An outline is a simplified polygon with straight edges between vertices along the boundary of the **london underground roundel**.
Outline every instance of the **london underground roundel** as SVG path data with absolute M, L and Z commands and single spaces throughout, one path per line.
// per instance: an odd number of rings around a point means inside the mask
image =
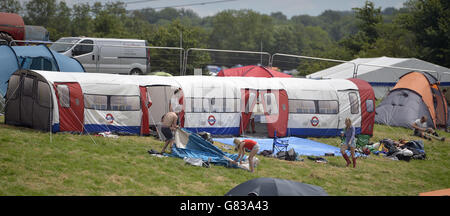
M 216 120 L 214 116 L 212 115 L 211 114 L 208 118 L 208 122 L 210 126 L 213 126 L 216 122 Z
M 310 121 L 312 126 L 316 127 L 319 123 L 319 119 L 315 116 L 313 117 L 312 117 L 311 121 Z

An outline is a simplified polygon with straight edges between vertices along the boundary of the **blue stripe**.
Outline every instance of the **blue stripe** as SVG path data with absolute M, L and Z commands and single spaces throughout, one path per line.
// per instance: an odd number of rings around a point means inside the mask
M 298 136 L 302 136 L 307 137 L 305 136 L 318 137 L 322 137 L 339 136 L 342 130 L 343 129 L 339 129 L 333 128 L 334 129 L 328 128 L 288 128 L 288 133 L 289 135 Z M 361 128 L 357 126 L 355 133 L 356 131 L 356 135 L 361 133 Z
M 141 128 L 140 126 L 122 126 L 106 125 L 90 124 L 86 124 L 88 125 L 84 125 L 84 132 L 91 133 L 101 132 L 105 132 L 109 131 L 115 133 L 120 132 L 125 133 L 136 134 L 140 134 Z
M 219 127 L 221 128 L 213 127 L 206 127 L 202 128 L 202 127 L 197 128 L 192 127 L 188 128 L 183 128 L 190 132 L 194 133 L 203 132 L 207 132 L 212 134 L 221 135 L 239 135 L 240 129 L 239 127 Z
M 116 132 L 135 134 L 140 134 L 141 128 L 140 126 L 117 126 L 107 125 L 87 124 L 89 125 L 84 125 L 84 132 L 89 133 L 106 132 L 110 131 L 111 132 Z M 60 132 L 60 124 L 58 123 L 52 125 L 52 131 L 53 133 Z
M 396 84 L 396 82 L 370 82 L 368 83 L 372 86 L 383 86 L 394 87 Z

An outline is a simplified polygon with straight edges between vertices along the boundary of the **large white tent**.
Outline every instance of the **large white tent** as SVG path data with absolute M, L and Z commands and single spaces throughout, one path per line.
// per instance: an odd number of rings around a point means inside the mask
M 338 136 L 344 126 L 344 119 L 351 118 L 358 134 L 372 134 L 375 114 L 373 90 L 367 82 L 356 79 L 341 79 L 319 80 L 295 78 L 224 77 L 196 76 L 163 77 L 159 76 L 138 76 L 92 73 L 65 73 L 31 70 L 18 70 L 10 77 L 6 98 L 5 123 L 30 127 L 44 131 L 86 133 L 111 132 L 148 135 L 151 127 L 160 125 L 161 117 L 171 109 L 179 114 L 180 126 L 189 131 L 196 132 L 206 131 L 216 135 L 242 135 L 249 124 L 252 114 L 259 117 L 255 122 L 261 125 L 269 137 L 278 136 Z M 182 107 L 176 112 L 175 107 Z
M 355 70 L 355 65 L 357 65 L 357 78 L 367 81 L 371 84 L 375 92 L 375 98 L 383 98 L 397 82 L 401 76 L 412 71 L 410 69 L 416 69 L 431 71 L 437 71 L 437 73 L 429 72 L 437 77 L 440 82 L 442 87 L 446 87 L 450 86 L 450 69 L 415 58 L 394 58 L 382 56 L 384 57 L 372 58 L 358 58 L 351 61 L 353 63 L 344 63 L 314 73 L 307 76 L 307 78 L 322 79 L 326 79 L 330 78 L 335 79 L 343 79 L 352 78 Z M 400 68 L 411 68 L 409 69 L 399 69 Z

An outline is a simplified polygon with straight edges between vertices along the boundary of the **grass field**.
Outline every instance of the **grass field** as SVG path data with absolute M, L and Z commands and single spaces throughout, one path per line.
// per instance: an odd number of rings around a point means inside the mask
M 321 186 L 331 195 L 354 195 L 358 196 L 385 195 L 389 196 L 408 195 L 416 196 L 421 192 L 450 188 L 450 164 L 449 160 L 450 146 L 448 141 L 424 141 L 428 160 L 396 161 L 372 155 L 368 158 L 358 160 L 356 169 L 345 167 L 345 160 L 340 157 L 328 157 L 329 164 L 321 164 L 308 160 L 301 162 L 282 161 L 270 158 L 259 157 L 260 163 L 255 172 L 251 173 L 243 170 L 214 166 L 210 168 L 203 168 L 186 165 L 183 160 L 176 158 L 159 158 L 150 156 L 146 151 L 153 148 L 159 151 L 162 147 L 162 142 L 150 137 L 124 136 L 117 139 L 80 135 L 45 133 L 26 128 L 5 125 L 3 116 L 0 116 L 0 195 L 124 195 L 128 196 L 141 195 L 216 195 L 221 196 L 238 184 L 257 177 L 276 177 Z M 412 138 L 410 129 L 398 128 L 376 125 L 374 136 L 370 141 L 375 141 L 385 138 Z M 312 138 L 315 140 L 335 146 L 339 145 L 339 138 Z M 450 133 L 441 132 L 449 141 Z

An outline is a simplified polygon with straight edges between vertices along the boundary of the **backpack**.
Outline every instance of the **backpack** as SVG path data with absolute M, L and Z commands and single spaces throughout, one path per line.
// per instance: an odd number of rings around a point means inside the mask
M 297 154 L 293 148 L 291 148 L 288 152 L 287 150 L 286 160 L 293 161 L 295 161 L 297 156 Z
M 291 161 L 295 161 L 297 156 L 297 154 L 294 150 L 294 149 L 291 148 L 289 151 L 279 151 L 276 156 L 278 159 Z
M 287 152 L 285 151 L 280 151 L 276 154 L 276 158 L 283 160 L 285 160 L 287 155 Z

